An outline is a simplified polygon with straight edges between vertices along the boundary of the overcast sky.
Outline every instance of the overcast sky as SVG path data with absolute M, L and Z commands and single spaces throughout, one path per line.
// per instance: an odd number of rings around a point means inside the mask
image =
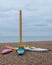
M 41 36 L 40 35 L 46 36 L 45 35 L 51 36 L 52 34 L 52 0 L 27 0 L 29 1 L 25 0 L 0 0 L 0 36 L 17 36 L 15 35 L 19 36 L 19 10 L 22 9 L 23 15 L 23 35 L 28 35 L 26 36 L 30 35 L 28 36 L 32 35 L 30 36 L 34 35 L 32 36 L 36 35 L 39 36 L 37 35 Z

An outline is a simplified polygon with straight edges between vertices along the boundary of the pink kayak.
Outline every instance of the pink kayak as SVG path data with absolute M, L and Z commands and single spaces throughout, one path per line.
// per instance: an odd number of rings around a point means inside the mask
M 8 54 L 6 53 L 12 52 L 12 49 L 5 49 L 0 53 L 4 54 Z

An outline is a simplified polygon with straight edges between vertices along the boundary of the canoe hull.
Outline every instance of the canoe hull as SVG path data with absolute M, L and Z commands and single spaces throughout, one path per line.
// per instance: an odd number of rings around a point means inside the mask
M 6 53 L 12 52 L 12 49 L 5 49 L 0 53 L 4 54 L 8 54 Z

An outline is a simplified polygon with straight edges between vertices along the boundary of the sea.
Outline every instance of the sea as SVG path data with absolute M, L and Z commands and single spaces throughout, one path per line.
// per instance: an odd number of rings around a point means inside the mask
M 22 38 L 23 42 L 27 42 L 36 41 L 51 41 L 52 40 L 52 36 L 23 36 Z M 12 42 L 19 42 L 20 40 L 19 36 L 1 36 L 0 38 L 0 42 L 3 43 L 4 43 L 7 42 L 5 43 Z

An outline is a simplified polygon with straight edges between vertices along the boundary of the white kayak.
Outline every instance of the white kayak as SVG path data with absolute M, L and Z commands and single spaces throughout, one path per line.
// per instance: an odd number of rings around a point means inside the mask
M 35 51 L 39 52 L 48 51 L 48 49 L 40 48 L 25 48 L 25 50 L 31 51 Z

